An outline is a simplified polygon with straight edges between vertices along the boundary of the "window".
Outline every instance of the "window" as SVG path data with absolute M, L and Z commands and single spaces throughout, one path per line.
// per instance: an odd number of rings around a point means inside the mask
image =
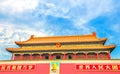
M 14 60 L 21 60 L 20 55 L 21 54 L 15 54 Z
M 24 54 L 23 57 L 24 60 L 30 60 L 30 55 L 28 54 Z
M 68 59 L 72 59 L 72 56 L 70 55 L 68 55 Z
M 40 55 L 38 54 L 33 54 L 32 56 L 34 60 L 36 60 L 40 59 Z
M 96 59 L 96 55 L 97 57 L 96 53 L 89 53 L 87 55 L 89 60 L 90 59 Z
M 49 56 L 45 56 L 45 59 L 49 59 Z
M 57 54 L 56 59 L 60 59 L 62 58 L 58 55 Z

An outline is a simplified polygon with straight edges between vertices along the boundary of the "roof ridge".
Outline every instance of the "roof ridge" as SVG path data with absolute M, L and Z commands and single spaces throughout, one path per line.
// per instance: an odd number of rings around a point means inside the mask
M 91 33 L 93 34 L 89 34 L 79 35 L 70 35 L 66 36 L 68 35 L 62 36 L 52 36 L 40 37 L 36 37 L 33 35 L 32 34 L 30 38 L 32 39 L 35 38 L 54 38 L 58 37 L 56 38 L 61 37 L 59 38 L 64 37 L 78 37 L 76 36 L 81 37 L 96 37 L 96 33 L 94 32 Z

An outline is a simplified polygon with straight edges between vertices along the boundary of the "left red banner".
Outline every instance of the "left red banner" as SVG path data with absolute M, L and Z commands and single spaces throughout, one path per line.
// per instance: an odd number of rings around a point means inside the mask
M 9 64 L 0 64 L 0 71 L 28 71 L 35 70 L 36 66 L 35 64 L 11 64 L 13 65 Z

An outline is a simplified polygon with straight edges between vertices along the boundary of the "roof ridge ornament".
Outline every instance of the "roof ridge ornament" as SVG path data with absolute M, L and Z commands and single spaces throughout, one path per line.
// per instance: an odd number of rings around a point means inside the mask
M 95 36 L 96 36 L 96 32 L 92 32 L 92 35 Z
M 34 38 L 34 35 L 31 35 L 30 39 Z
M 58 48 L 62 46 L 61 45 L 60 43 L 56 43 L 56 47 Z

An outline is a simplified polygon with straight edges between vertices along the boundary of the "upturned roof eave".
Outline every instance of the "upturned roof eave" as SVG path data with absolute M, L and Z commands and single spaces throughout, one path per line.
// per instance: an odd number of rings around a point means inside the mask
M 92 40 L 80 41 L 55 41 L 43 42 L 44 41 L 39 42 L 35 41 L 37 42 L 29 42 L 31 41 L 27 42 L 29 41 L 16 42 L 15 43 L 15 44 L 20 45 L 35 44 L 45 44 L 58 43 L 77 43 L 75 42 L 79 43 L 92 42 L 103 42 L 103 44 L 106 42 L 107 38 L 103 38 L 96 40 Z
M 28 49 L 24 48 L 26 49 L 20 48 L 6 48 L 6 50 L 8 50 L 10 52 L 15 52 L 19 51 L 17 52 L 22 51 L 43 51 L 52 50 L 50 51 L 59 50 L 87 50 L 94 49 L 92 50 L 101 49 L 109 49 L 111 53 L 113 50 L 116 46 L 117 45 L 110 45 L 108 46 L 98 47 L 94 48 L 96 47 L 91 48 L 93 47 L 87 48 L 83 47 L 85 48 L 68 48 L 70 49 L 62 48 L 55 48 L 54 50 L 51 48 L 52 49 L 48 48 L 50 49 L 45 49 L 45 48 L 41 50 L 42 49 L 37 48 L 31 49 L 33 48 L 26 48 Z
M 79 38 L 81 39 L 81 38 L 87 40 L 87 39 L 93 39 L 93 40 L 95 39 L 96 41 L 98 38 L 96 37 L 96 33 L 94 32 L 92 34 L 88 34 L 88 35 L 77 35 L 77 36 L 49 36 L 49 37 L 34 37 L 34 35 L 31 35 L 31 37 L 27 40 L 26 41 L 21 41 L 21 42 L 16 41 L 15 44 L 17 44 L 17 45 L 23 45 L 23 44 L 36 44 L 36 43 L 39 44 L 39 43 L 55 43 L 60 41 L 60 42 L 64 42 L 66 40 L 66 37 L 68 40 L 67 42 L 70 42 L 71 39 L 78 39 L 78 40 L 76 40 L 72 42 L 76 42 L 76 41 L 78 42 L 80 41 Z M 46 42 L 49 39 L 49 41 L 48 42 Z M 37 39 L 36 41 L 34 39 Z M 42 39 L 42 42 L 41 39 Z M 54 42 L 51 42 L 54 41 Z M 64 39 L 65 38 L 65 40 Z M 57 39 L 56 39 L 57 38 Z M 70 38 L 70 39 L 69 39 Z M 60 40 L 61 40 L 61 41 Z M 38 42 L 39 41 L 39 42 Z M 41 42 L 40 41 L 41 41 Z M 84 42 L 84 41 L 83 41 Z

